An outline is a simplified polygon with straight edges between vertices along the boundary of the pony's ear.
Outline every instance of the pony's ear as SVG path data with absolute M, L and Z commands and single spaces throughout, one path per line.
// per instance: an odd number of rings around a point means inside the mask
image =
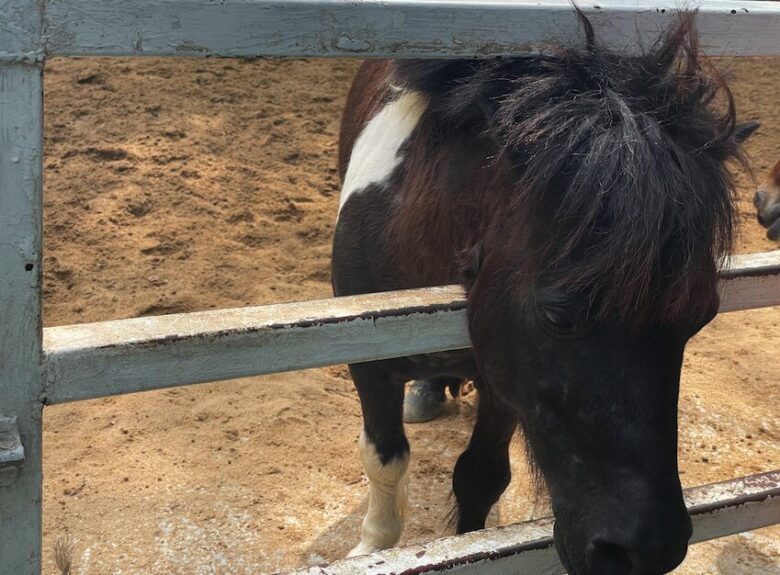
M 472 111 L 478 122 L 480 117 L 485 127 L 481 134 L 488 139 L 500 150 L 504 148 L 504 143 L 502 140 L 500 131 L 496 128 L 501 125 L 497 118 L 501 112 L 501 103 L 499 99 L 486 93 L 483 93 L 476 96 L 472 103 Z M 496 159 L 501 155 L 499 154 L 494 157 Z
M 742 144 L 760 127 L 760 122 L 754 120 L 738 123 L 735 127 L 732 137 L 737 143 Z
M 499 108 L 499 102 L 495 99 L 486 94 L 483 94 L 477 97 L 477 103 L 481 110 L 488 125 L 492 125 Z
M 500 104 L 498 98 L 505 90 L 503 85 L 495 80 L 495 68 L 501 65 L 503 61 L 498 58 L 490 60 L 401 60 L 393 62 L 392 82 L 400 87 L 421 92 L 429 96 L 431 101 L 428 111 L 441 114 L 447 122 L 462 123 L 484 120 L 488 126 L 493 125 L 495 116 Z
M 419 91 L 432 96 L 437 96 L 455 87 L 466 77 L 473 73 L 476 64 L 467 60 L 430 60 L 411 59 L 407 60 L 396 60 L 393 64 L 393 81 L 412 90 Z
M 473 285 L 481 268 L 482 262 L 482 242 L 477 240 L 471 247 L 464 250 L 460 255 L 460 272 L 463 283 L 469 288 Z

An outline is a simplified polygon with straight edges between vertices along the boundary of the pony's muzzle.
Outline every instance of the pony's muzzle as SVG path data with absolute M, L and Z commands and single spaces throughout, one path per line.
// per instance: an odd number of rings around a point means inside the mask
M 692 524 L 687 512 L 656 523 L 654 528 L 650 530 L 639 522 L 593 536 L 588 543 L 586 549 L 586 564 L 590 575 L 629 575 L 633 574 L 662 575 L 671 571 L 679 565 L 686 556 L 688 543 L 692 533 Z

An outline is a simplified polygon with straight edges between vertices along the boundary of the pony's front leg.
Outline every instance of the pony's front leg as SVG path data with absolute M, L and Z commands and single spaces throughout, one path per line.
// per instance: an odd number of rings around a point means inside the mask
M 404 390 L 402 382 L 396 381 L 387 375 L 377 362 L 350 365 L 350 370 L 360 399 L 363 416 L 363 429 L 359 443 L 360 454 L 369 483 L 369 494 L 368 509 L 362 524 L 362 534 L 360 543 L 350 551 L 349 556 L 362 555 L 394 546 L 398 541 L 402 532 L 407 503 L 407 471 L 410 457 L 409 444 L 404 433 L 402 418 Z
M 518 425 L 518 419 L 514 412 L 486 390 L 480 390 L 476 423 L 468 446 L 458 459 L 453 475 L 453 491 L 457 501 L 456 516 L 456 530 L 459 534 L 484 528 L 486 517 L 509 483 L 511 478 L 509 455 L 509 444 Z

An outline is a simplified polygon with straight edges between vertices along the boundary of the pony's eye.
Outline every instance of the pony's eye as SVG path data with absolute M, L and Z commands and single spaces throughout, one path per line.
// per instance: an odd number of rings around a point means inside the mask
M 540 321 L 545 327 L 556 335 L 572 335 L 578 331 L 581 323 L 575 314 L 571 313 L 570 310 L 560 307 L 539 304 L 537 307 L 537 315 Z
M 573 327 L 574 323 L 573 320 L 566 311 L 558 309 L 546 307 L 547 308 L 542 307 L 540 311 L 546 321 L 555 326 L 561 328 L 568 328 Z

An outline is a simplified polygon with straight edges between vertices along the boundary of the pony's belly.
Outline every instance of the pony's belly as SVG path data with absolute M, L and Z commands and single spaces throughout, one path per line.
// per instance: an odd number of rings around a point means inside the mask
M 426 379 L 434 377 L 446 376 L 467 379 L 473 379 L 477 374 L 475 359 L 471 348 L 462 350 L 454 350 L 422 355 L 417 355 L 387 360 L 382 362 L 392 372 L 394 376 L 405 381 Z

